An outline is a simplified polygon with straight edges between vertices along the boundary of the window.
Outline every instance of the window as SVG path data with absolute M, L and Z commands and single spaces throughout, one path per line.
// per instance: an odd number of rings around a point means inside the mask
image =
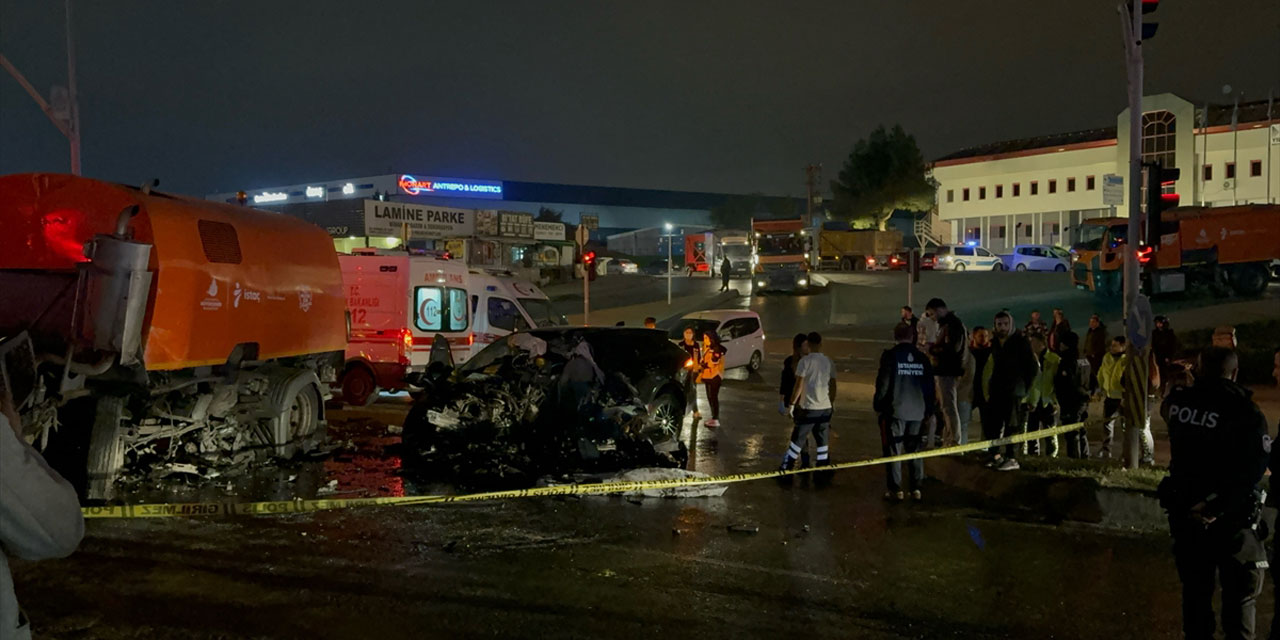
M 994 257 L 994 254 L 984 248 L 980 247 L 975 249 L 976 255 L 980 257 Z
M 986 188 L 986 186 L 979 187 L 979 199 L 982 200 L 986 198 Z
M 1053 194 L 1057 192 L 1057 180 L 1052 179 L 1048 181 L 1048 193 Z
M 716 332 L 722 341 L 726 341 L 733 340 L 750 336 L 755 333 L 759 328 L 759 321 L 754 318 L 738 318 L 724 322 Z
M 954 190 L 949 189 L 948 191 L 947 189 L 947 202 L 949 203 L 954 202 Z
M 965 229 L 965 241 L 981 241 L 981 227 L 969 227 Z
M 1229 180 L 1236 178 L 1236 168 L 1234 162 L 1230 162 L 1225 164 L 1225 178 Z
M 1030 184 L 1030 195 L 1034 196 L 1038 194 L 1038 182 L 1033 180 Z
M 1203 171 L 1202 175 L 1205 182 L 1213 180 L 1213 166 L 1209 164 L 1203 165 Z
M 1175 166 L 1176 144 L 1176 119 L 1170 111 L 1156 111 L 1143 114 L 1142 119 L 1142 145 L 1141 160 L 1145 163 L 1156 163 L 1170 168 Z
M 422 331 L 440 331 L 455 332 L 468 329 L 470 317 L 467 292 L 463 289 L 424 286 L 415 288 L 415 326 Z
M 494 297 L 488 297 L 487 302 L 488 322 L 491 327 L 509 332 L 528 329 L 528 324 L 521 315 L 519 310 L 513 301 L 504 298 Z
M 1090 191 L 1095 190 L 1096 183 L 1095 176 L 1090 175 L 1086 177 L 1086 190 Z
M 1033 230 L 1032 225 L 1024 225 L 1024 237 L 1029 238 L 1033 237 Z
M 1003 185 L 996 185 L 995 190 L 995 198 L 1003 198 Z
M 1002 239 L 1006 238 L 1006 228 L 1004 225 L 996 226 L 996 237 Z
M 1076 189 L 1076 178 L 1067 178 L 1067 192 L 1074 192 Z
M 1020 196 L 1020 183 L 1012 183 L 1012 197 L 1016 197 Z
M 963 247 L 954 247 L 953 249 L 954 255 L 959 256 L 974 256 L 974 248 L 965 246 Z
M 962 191 L 962 199 L 966 202 L 970 200 L 970 189 L 965 187 Z
M 1250 177 L 1262 177 L 1262 164 L 1261 160 L 1252 160 L 1250 163 Z

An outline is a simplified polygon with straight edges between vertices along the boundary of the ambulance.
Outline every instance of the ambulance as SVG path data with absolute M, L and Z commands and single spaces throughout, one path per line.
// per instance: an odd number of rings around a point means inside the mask
M 461 262 L 443 258 L 371 251 L 339 256 L 351 324 L 351 333 L 340 383 L 344 402 L 363 407 L 375 401 L 380 390 L 401 390 L 412 387 L 412 378 L 426 370 L 437 335 L 446 340 L 454 364 L 460 364 L 485 347 L 515 331 L 568 324 L 564 316 L 555 311 L 546 295 L 537 286 L 506 274 L 470 269 Z

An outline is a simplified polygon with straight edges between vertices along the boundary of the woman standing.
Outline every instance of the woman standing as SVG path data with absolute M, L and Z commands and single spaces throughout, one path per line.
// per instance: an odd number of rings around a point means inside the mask
M 725 348 L 721 345 L 718 338 L 714 332 L 709 331 L 704 333 L 701 354 L 701 367 L 700 380 L 704 384 L 712 415 L 710 419 L 705 423 L 708 428 L 717 428 L 720 424 L 718 418 L 720 405 L 718 396 L 723 377 Z
M 1053 323 L 1050 329 L 1048 337 L 1050 351 L 1057 353 L 1060 347 L 1060 343 L 1065 335 L 1072 332 L 1070 324 L 1066 318 L 1063 309 L 1059 308 L 1053 308 Z

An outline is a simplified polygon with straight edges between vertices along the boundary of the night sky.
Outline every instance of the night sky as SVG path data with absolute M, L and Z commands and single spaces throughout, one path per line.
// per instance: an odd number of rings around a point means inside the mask
M 983 142 L 1114 124 L 1125 103 L 1125 79 L 1115 0 L 1026 1 L 769 2 L 749 0 L 656 2 L 516 1 L 505 2 L 163 1 L 76 0 L 75 23 L 85 174 L 134 184 L 158 176 L 164 190 L 195 194 L 406 171 L 429 175 L 706 191 L 803 194 L 803 164 L 821 161 L 832 178 L 854 141 L 881 123 L 899 123 L 917 136 L 927 159 Z M 1156 15 L 1161 31 L 1147 48 L 1147 93 L 1174 92 L 1196 101 L 1221 100 L 1224 83 L 1254 100 L 1280 88 L 1280 0 L 1165 0 Z M 42 92 L 66 79 L 61 0 L 0 0 L 0 49 Z M 0 70 L 0 173 L 67 170 L 66 142 L 13 79 Z

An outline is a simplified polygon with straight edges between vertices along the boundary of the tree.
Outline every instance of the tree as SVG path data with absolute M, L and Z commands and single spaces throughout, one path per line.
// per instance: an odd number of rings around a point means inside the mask
M 858 141 L 843 165 L 837 179 L 831 183 L 834 200 L 832 208 L 836 215 L 855 224 L 868 224 L 883 231 L 890 216 L 898 209 L 917 211 L 929 210 L 934 204 L 937 189 L 926 177 L 923 157 L 913 136 L 906 133 L 898 124 L 889 131 L 881 125 L 865 139 Z
M 542 206 L 534 220 L 540 222 L 562 222 L 563 212 Z

